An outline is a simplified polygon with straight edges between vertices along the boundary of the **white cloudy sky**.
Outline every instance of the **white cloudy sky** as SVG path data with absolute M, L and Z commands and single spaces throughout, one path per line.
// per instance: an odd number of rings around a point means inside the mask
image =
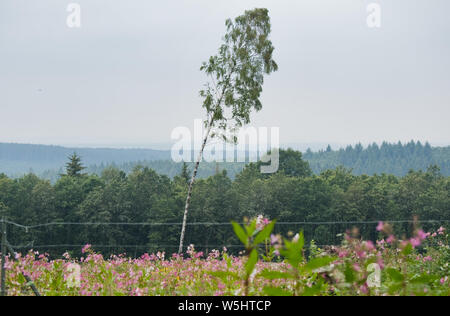
M 201 62 L 216 52 L 225 29 L 224 21 L 254 7 L 268 7 L 272 19 L 273 39 L 279 71 L 266 79 L 263 96 L 263 110 L 254 116 L 254 126 L 280 126 L 281 142 L 367 143 L 374 141 L 427 140 L 434 144 L 450 144 L 450 18 L 450 2 L 446 0 L 306 0 L 302 1 L 184 0 L 78 0 L 82 10 L 80 30 L 66 27 L 66 7 L 72 1 L 54 0 L 0 0 L 0 142 L 17 142 L 53 144 L 136 145 L 170 141 L 171 131 L 178 126 L 193 128 L 193 119 L 202 117 L 201 102 L 197 95 L 205 79 L 199 69 Z M 372 2 L 381 3 L 381 29 L 369 29 L 366 24 L 366 6 Z

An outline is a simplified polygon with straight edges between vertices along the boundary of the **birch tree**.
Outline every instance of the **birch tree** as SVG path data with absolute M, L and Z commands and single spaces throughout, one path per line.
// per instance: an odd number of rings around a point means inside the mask
M 179 249 L 179 253 L 182 253 L 187 219 L 193 187 L 205 146 L 210 139 L 218 138 L 228 142 L 237 142 L 236 134 L 240 127 L 249 123 L 252 111 L 259 111 L 262 107 L 260 99 L 264 80 L 264 76 L 276 71 L 278 67 L 272 56 L 274 48 L 269 38 L 271 27 L 268 10 L 264 8 L 258 8 L 248 11 L 234 19 L 227 19 L 225 24 L 227 30 L 217 54 L 210 57 L 207 62 L 203 62 L 200 70 L 204 72 L 208 78 L 204 88 L 200 91 L 200 95 L 203 100 L 202 106 L 207 114 L 204 121 L 205 131 L 201 145 L 190 181 L 185 205 Z

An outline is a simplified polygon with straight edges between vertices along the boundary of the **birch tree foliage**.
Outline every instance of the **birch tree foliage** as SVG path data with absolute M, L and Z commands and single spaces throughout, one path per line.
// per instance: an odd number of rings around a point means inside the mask
M 206 143 L 209 139 L 219 136 L 225 141 L 237 142 L 236 132 L 242 126 L 249 123 L 252 110 L 259 111 L 262 107 L 260 97 L 264 80 L 264 74 L 269 74 L 279 68 L 272 58 L 274 48 L 269 38 L 271 27 L 267 9 L 255 9 L 247 12 L 233 20 L 226 20 L 227 31 L 217 55 L 211 56 L 208 62 L 204 62 L 200 69 L 208 76 L 209 80 L 205 85 L 204 89 L 200 91 L 200 96 L 204 99 L 202 106 L 206 111 L 207 117 L 204 122 L 206 130 L 189 185 L 180 237 L 179 254 L 183 249 L 183 244 L 193 186 Z
M 233 20 L 231 19 L 226 20 L 227 33 L 223 38 L 223 43 L 219 49 L 217 55 L 211 56 L 208 61 L 203 63 L 200 69 L 209 77 L 204 89 L 200 91 L 200 95 L 203 99 L 203 107 L 208 115 L 204 126 L 211 129 L 211 138 L 218 136 L 226 141 L 236 141 L 235 132 L 244 125 L 250 123 L 250 115 L 252 110 L 259 111 L 262 107 L 260 99 L 265 74 L 267 75 L 277 70 L 278 66 L 272 57 L 274 48 L 269 38 L 271 30 L 270 20 L 267 9 L 256 9 L 246 12 Z M 234 135 L 230 139 L 229 135 Z

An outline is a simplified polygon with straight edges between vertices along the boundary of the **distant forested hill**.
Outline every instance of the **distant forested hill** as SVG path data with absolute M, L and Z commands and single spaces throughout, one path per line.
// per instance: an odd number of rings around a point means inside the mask
M 371 175 L 384 173 L 399 176 L 403 176 L 411 170 L 425 170 L 431 165 L 436 165 L 440 168 L 443 175 L 450 176 L 450 146 L 444 147 L 431 147 L 429 143 L 424 144 L 412 141 L 406 144 L 399 143 L 395 144 L 391 144 L 384 142 L 380 146 L 374 143 L 365 148 L 360 144 L 335 151 L 329 147 L 325 151 L 313 152 L 309 150 L 304 154 L 304 159 L 309 162 L 313 172 L 318 173 L 324 170 L 333 169 L 341 165 L 352 169 L 354 174 L 358 175 L 363 174 Z
M 170 159 L 170 151 L 164 151 L 148 149 L 119 149 L 97 148 L 70 148 L 58 146 L 0 143 L 0 171 L 10 175 L 22 174 L 31 170 L 39 174 L 47 170 L 57 170 L 62 167 L 67 161 L 67 157 L 75 152 L 82 157 L 84 165 L 88 165 L 115 163 L 119 164 L 132 161 L 143 160 L 151 161 L 158 160 L 166 160 Z
M 182 163 L 176 163 L 170 160 L 170 151 L 143 149 L 68 148 L 57 146 L 11 144 L 0 143 L 0 172 L 13 177 L 20 176 L 31 171 L 42 177 L 55 181 L 63 171 L 68 156 L 74 152 L 81 156 L 83 163 L 87 168 L 86 172 L 100 175 L 106 167 L 113 166 L 129 173 L 138 165 L 149 167 L 162 174 L 172 177 L 180 173 Z M 355 175 L 366 174 L 370 175 L 385 173 L 400 176 L 406 175 L 409 170 L 425 170 L 431 165 L 436 165 L 440 168 L 443 175 L 450 176 L 450 146 L 444 147 L 431 147 L 428 143 L 410 142 L 406 144 L 399 143 L 395 144 L 384 143 L 380 145 L 372 144 L 365 148 L 361 145 L 349 146 L 344 149 L 334 150 L 329 147 L 325 150 L 317 152 L 307 151 L 303 154 L 303 158 L 308 161 L 313 172 L 317 174 L 325 170 L 342 166 L 352 169 Z M 219 170 L 227 169 L 228 175 L 232 178 L 243 169 L 245 163 L 202 163 L 199 172 L 199 177 L 207 177 L 214 174 Z

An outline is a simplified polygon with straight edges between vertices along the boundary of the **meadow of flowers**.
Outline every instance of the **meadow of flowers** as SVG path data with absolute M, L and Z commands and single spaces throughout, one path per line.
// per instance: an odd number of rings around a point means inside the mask
M 258 218 L 243 226 L 233 223 L 234 230 L 246 249 L 240 256 L 229 255 L 227 249 L 215 250 L 207 254 L 196 251 L 194 245 L 190 245 L 184 255 L 160 253 L 150 254 L 134 259 L 121 255 L 105 258 L 87 245 L 82 250 L 83 258 L 72 258 L 66 252 L 60 259 L 52 260 L 47 255 L 31 251 L 24 255 L 17 254 L 15 260 L 8 257 L 6 261 L 8 295 L 33 295 L 24 274 L 33 280 L 42 295 L 68 295 L 99 296 L 186 295 L 207 296 L 238 295 L 337 296 L 358 295 L 450 295 L 449 265 L 450 255 L 447 231 L 442 227 L 432 233 L 417 229 L 414 236 L 400 239 L 391 234 L 392 228 L 389 224 L 380 222 L 377 229 L 383 238 L 375 242 L 360 240 L 357 231 L 346 232 L 342 246 L 331 246 L 321 250 L 312 243 L 306 247 L 302 232 L 286 238 L 271 233 L 276 222 Z

